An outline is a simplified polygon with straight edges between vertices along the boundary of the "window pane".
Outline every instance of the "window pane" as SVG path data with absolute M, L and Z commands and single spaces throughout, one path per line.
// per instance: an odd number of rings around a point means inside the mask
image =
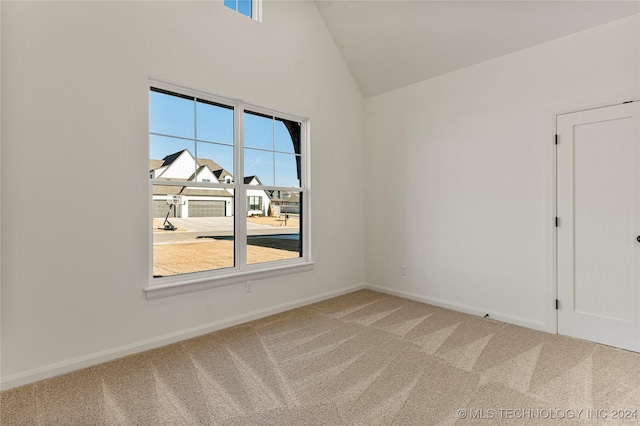
M 233 161 L 234 149 L 230 146 L 204 142 L 197 142 L 198 167 L 198 178 L 197 180 L 201 182 L 208 178 L 211 182 L 224 181 L 226 176 L 233 178 Z
M 273 119 L 247 112 L 244 112 L 244 145 L 247 147 L 258 148 L 272 150 L 274 149 L 273 140 Z
M 242 14 L 247 16 L 250 17 L 252 16 L 252 9 L 251 0 L 238 0 L 238 11 Z
M 234 112 L 232 108 L 228 108 L 197 101 L 197 139 L 233 144 L 233 128 Z
M 153 276 L 159 277 L 234 267 L 234 237 L 233 196 L 227 191 L 222 189 L 153 185 L 152 205 L 153 259 Z
M 150 93 L 150 132 L 174 136 L 178 136 L 192 138 L 195 136 L 194 128 L 194 101 L 180 97 L 152 91 Z
M 273 158 L 273 152 L 267 151 L 263 151 L 246 148 L 244 151 L 244 160 L 245 176 L 249 177 L 252 176 L 256 176 L 262 185 L 274 185 L 274 172 L 273 167 L 274 163 Z
M 270 198 L 264 191 L 247 190 L 248 196 L 263 196 L 263 209 L 267 211 L 267 216 L 263 217 L 252 216 L 247 218 L 247 263 L 251 264 L 302 257 L 301 230 L 301 192 L 283 192 L 275 191 Z
M 300 154 L 300 123 L 285 120 L 275 119 L 275 149 L 276 151 Z M 295 146 L 292 138 L 292 133 L 297 139 Z
M 196 169 L 196 163 L 192 153 L 196 151 L 194 141 L 155 135 L 150 135 L 150 177 L 156 179 L 182 179 L 187 180 L 193 175 Z
M 300 157 L 295 155 L 275 153 L 275 185 L 279 186 L 300 187 L 300 182 L 298 169 L 300 161 Z
M 267 195 L 262 191 L 257 191 L 253 190 L 250 192 L 254 193 L 258 192 L 262 195 L 251 195 L 247 197 L 247 215 L 252 216 L 257 215 L 262 216 L 266 214 L 264 207 L 264 197 Z
M 237 1 L 235 0 L 224 0 L 224 5 L 234 10 L 237 10 Z

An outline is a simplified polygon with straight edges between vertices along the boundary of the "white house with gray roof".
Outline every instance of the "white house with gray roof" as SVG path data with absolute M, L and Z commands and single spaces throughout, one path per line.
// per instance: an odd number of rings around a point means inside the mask
M 153 194 L 153 218 L 164 218 L 169 212 L 169 217 L 212 217 L 233 216 L 233 204 L 234 190 L 230 188 L 187 187 L 167 185 L 154 185 Z M 167 156 L 161 160 L 150 160 L 150 168 L 149 177 L 153 179 L 168 180 L 181 180 L 185 181 L 230 183 L 234 180 L 232 174 L 210 159 L 197 159 L 186 149 Z M 264 190 L 257 190 L 248 189 L 247 194 L 247 215 L 266 215 L 270 204 L 270 198 Z M 245 177 L 245 183 L 252 185 L 260 185 L 260 179 L 256 176 Z

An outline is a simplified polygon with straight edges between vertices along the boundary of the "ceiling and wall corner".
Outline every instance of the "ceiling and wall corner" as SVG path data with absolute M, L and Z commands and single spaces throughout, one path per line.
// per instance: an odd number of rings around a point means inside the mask
M 507 54 L 511 53 L 610 22 L 640 12 L 640 1 L 488 1 L 316 0 L 316 4 L 343 57 L 365 98 L 371 97 Z

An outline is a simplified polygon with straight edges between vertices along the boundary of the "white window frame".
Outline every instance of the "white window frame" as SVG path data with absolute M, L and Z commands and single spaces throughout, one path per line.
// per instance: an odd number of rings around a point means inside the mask
M 228 188 L 234 190 L 234 222 L 235 226 L 234 239 L 234 251 L 235 267 L 153 278 L 153 231 L 148 226 L 149 278 L 148 284 L 144 289 L 147 299 L 153 299 L 252 281 L 312 270 L 314 264 L 311 254 L 311 243 L 310 226 L 311 222 L 310 207 L 311 201 L 310 186 L 309 135 L 310 119 L 280 112 L 257 106 L 235 99 L 231 99 L 209 94 L 156 80 L 150 80 L 147 92 L 147 100 L 151 88 L 157 88 L 229 106 L 234 108 L 234 180 L 230 183 L 156 180 L 148 178 L 148 217 L 151 224 L 153 208 L 152 200 L 153 185 L 199 186 Z M 260 189 L 298 192 L 302 193 L 301 206 L 302 214 L 300 220 L 302 257 L 247 265 L 247 189 L 256 189 L 255 185 L 244 184 L 244 172 L 243 119 L 245 110 L 301 123 L 301 166 L 300 187 L 288 187 L 260 185 Z M 150 144 L 147 140 L 148 155 L 150 152 Z
M 262 22 L 262 0 L 252 0 L 252 19 L 253 19 L 258 22 Z
M 247 17 L 258 22 L 262 22 L 262 0 L 251 0 L 251 17 Z M 234 0 L 236 1 L 236 8 L 232 9 L 226 6 L 223 1 L 223 6 L 229 9 L 234 11 L 239 14 L 246 17 L 247 16 L 243 14 L 237 9 L 238 4 L 238 0 Z

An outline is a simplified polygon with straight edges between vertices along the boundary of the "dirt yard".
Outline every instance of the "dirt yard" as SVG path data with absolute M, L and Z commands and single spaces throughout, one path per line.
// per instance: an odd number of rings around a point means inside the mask
M 209 239 L 204 239 L 196 242 L 191 242 L 175 244 L 161 244 L 153 246 L 154 269 L 153 276 L 167 276 L 230 267 L 234 267 L 234 246 L 232 241 Z M 253 245 L 247 245 L 247 260 L 249 264 L 300 257 L 299 252 L 283 250 Z
M 195 241 L 191 240 L 172 243 L 153 244 L 154 276 L 165 276 L 232 267 L 234 266 L 234 246 L 233 241 L 218 239 L 207 238 Z M 247 246 L 247 262 L 251 264 L 299 257 L 299 242 L 295 240 L 261 238 L 261 239 L 250 240 Z M 248 222 L 270 226 L 276 228 L 285 226 L 285 219 L 283 215 L 281 218 L 271 217 L 247 217 Z M 290 217 L 286 222 L 287 227 L 299 227 L 299 217 Z M 166 232 L 158 229 L 164 220 L 153 219 L 153 232 Z M 176 231 L 189 231 L 179 227 Z
M 246 219 L 250 222 L 259 224 L 268 225 L 275 227 L 285 226 L 285 218 L 283 214 L 280 218 L 272 217 L 249 217 Z M 299 227 L 299 216 L 290 216 L 288 220 L 286 220 L 286 227 Z

